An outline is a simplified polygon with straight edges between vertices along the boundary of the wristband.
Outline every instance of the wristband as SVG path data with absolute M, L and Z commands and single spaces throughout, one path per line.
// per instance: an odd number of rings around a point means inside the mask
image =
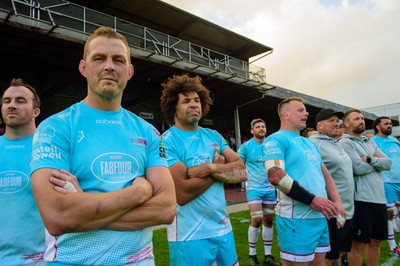
M 371 162 L 371 157 L 369 156 L 367 156 L 367 163 L 370 164 Z
M 312 202 L 315 196 L 314 194 L 310 192 L 300 185 L 297 181 L 293 181 L 293 184 L 289 193 L 285 194 L 288 196 L 298 201 L 307 205 L 310 205 Z
M 289 176 L 286 174 L 279 182 L 277 185 L 277 188 L 281 191 L 285 193 L 291 189 L 293 184 L 293 179 Z

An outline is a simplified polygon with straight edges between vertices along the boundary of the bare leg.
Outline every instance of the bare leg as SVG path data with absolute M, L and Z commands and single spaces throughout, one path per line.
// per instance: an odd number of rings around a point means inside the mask
M 365 243 L 360 242 L 356 241 L 353 241 L 352 244 L 351 252 L 349 254 L 348 252 L 348 257 L 349 265 L 354 266 L 361 266 L 362 264 L 362 253 L 365 248 L 367 244 Z
M 366 247 L 366 262 L 368 266 L 378 266 L 379 262 L 380 252 L 381 243 L 382 241 L 381 240 L 371 239 L 371 241 Z
M 324 266 L 324 262 L 326 254 L 326 252 L 322 253 L 315 253 L 315 255 L 314 259 L 310 264 L 310 266 Z

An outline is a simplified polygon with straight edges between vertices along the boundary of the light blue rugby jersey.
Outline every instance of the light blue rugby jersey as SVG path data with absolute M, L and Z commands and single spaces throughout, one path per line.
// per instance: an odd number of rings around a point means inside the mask
M 186 241 L 210 238 L 224 235 L 228 233 L 232 230 L 228 214 L 226 210 L 226 203 L 223 183 L 216 180 L 205 192 L 182 207 L 177 203 L 177 214 L 173 223 L 167 227 L 168 235 L 168 241 Z M 195 131 L 183 131 L 174 126 L 163 134 L 163 138 L 166 149 L 169 167 L 179 162 L 183 162 L 187 168 L 201 164 L 213 162 L 214 154 L 214 147 L 219 146 L 220 152 L 229 147 L 224 138 L 216 131 L 200 127 Z
M 7 139 L 3 134 L 0 138 L 0 224 L 0 265 L 45 265 L 43 258 L 45 250 L 45 232 L 43 224 L 33 197 L 30 180 L 30 168 L 29 164 L 32 147 L 32 141 L 33 135 L 20 139 Z
M 284 161 L 286 173 L 294 180 L 298 181 L 302 186 L 317 196 L 327 198 L 325 184 L 325 180 L 321 168 L 323 162 L 317 146 L 312 141 L 293 132 L 282 130 L 271 135 L 264 141 L 262 150 L 263 154 L 263 160 L 280 160 Z M 319 212 L 312 209 L 308 206 L 287 196 L 278 189 L 278 202 L 276 208 L 276 214 L 282 217 L 289 218 L 323 218 L 324 216 Z
M 386 139 L 379 136 L 375 135 L 375 136 L 371 138 L 377 145 L 380 150 L 387 156 L 392 160 L 392 165 L 390 170 L 381 172 L 383 179 L 385 183 L 400 183 L 400 142 L 395 138 L 389 135 Z
M 262 154 L 262 143 L 258 142 L 252 138 L 241 145 L 238 151 L 238 155 L 242 158 L 246 165 L 248 177 L 247 186 L 247 190 L 266 190 L 271 191 L 275 190 L 275 187 L 271 185 L 268 179 L 263 161 Z
M 86 192 L 110 192 L 130 186 L 136 177 L 144 176 L 147 168 L 154 166 L 167 166 L 164 149 L 161 136 L 154 127 L 134 114 L 122 108 L 114 112 L 101 111 L 87 106 L 84 102 L 80 102 L 57 114 L 52 116 L 41 123 L 34 136 L 32 156 L 32 172 L 41 168 L 65 169 L 76 176 L 82 189 Z M 122 265 L 153 257 L 151 240 L 152 236 L 152 227 L 141 230 L 131 231 L 121 231 L 102 229 L 76 233 L 70 233 L 57 237 L 46 234 L 47 240 L 47 249 L 45 255 L 45 260 L 68 264 Z M 43 182 L 48 182 L 44 177 Z

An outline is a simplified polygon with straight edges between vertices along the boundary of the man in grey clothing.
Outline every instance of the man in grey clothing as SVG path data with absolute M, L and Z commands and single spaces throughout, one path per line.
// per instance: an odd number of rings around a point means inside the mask
M 328 223 L 330 239 L 331 251 L 326 254 L 325 259 L 325 265 L 340 265 L 338 259 L 343 256 L 345 252 L 350 252 L 352 241 L 352 226 L 353 222 L 352 218 L 354 213 L 354 186 L 352 162 L 348 155 L 338 143 L 336 139 L 339 133 L 339 121 L 343 116 L 343 112 L 336 112 L 331 109 L 323 109 L 316 115 L 316 131 L 309 137 L 318 147 L 324 162 L 335 183 L 337 189 L 341 198 L 346 215 L 346 221 L 343 229 L 337 226 L 337 219 L 329 219 Z
M 349 264 L 353 266 L 362 265 L 362 254 L 364 250 L 367 265 L 378 265 L 379 261 L 381 242 L 387 239 L 388 233 L 386 202 L 383 180 L 381 176 L 381 171 L 391 169 L 391 159 L 381 152 L 375 143 L 361 134 L 365 131 L 365 123 L 363 115 L 358 109 L 350 109 L 344 113 L 344 123 L 348 133 L 340 138 L 339 143 L 351 158 L 353 167 L 353 172 L 355 184 L 355 210 L 353 218 L 353 238 L 352 249 L 348 256 Z

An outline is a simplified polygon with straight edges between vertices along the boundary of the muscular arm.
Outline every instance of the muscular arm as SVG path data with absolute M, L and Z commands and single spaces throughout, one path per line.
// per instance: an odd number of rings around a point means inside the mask
M 268 178 L 271 184 L 275 186 L 282 192 L 288 196 L 294 199 L 310 206 L 311 208 L 320 212 L 328 219 L 336 215 L 336 210 L 333 202 L 330 200 L 322 197 L 316 196 L 301 186 L 298 182 L 293 180 L 290 176 L 288 176 L 284 170 L 275 164 L 281 165 L 276 161 L 280 160 L 269 160 L 264 163 L 267 171 Z
M 133 208 L 109 224 L 106 228 L 117 230 L 133 230 L 160 224 L 171 224 L 176 214 L 176 201 L 174 185 L 171 175 L 167 167 L 155 166 L 147 169 L 146 178 L 151 184 L 153 189 L 153 196 L 148 200 L 142 204 Z
M 135 182 L 129 187 L 116 191 L 105 193 L 70 193 L 66 194 L 60 193 L 53 188 L 53 184 L 48 181 L 52 175 L 52 171 L 58 171 L 50 168 L 42 168 L 32 173 L 31 179 L 33 192 L 40 214 L 47 229 L 51 235 L 61 235 L 65 233 L 86 231 L 104 227 L 120 217 L 133 208 L 148 200 L 151 196 L 152 192 L 151 187 L 145 182 Z
M 202 178 L 187 178 L 187 169 L 183 162 L 178 162 L 170 167 L 170 171 L 174 181 L 176 194 L 177 203 L 182 206 L 186 204 L 200 195 L 205 191 L 213 184 L 215 180 L 209 176 Z
M 215 179 L 219 180 L 225 183 L 238 183 L 247 180 L 247 175 L 244 163 L 240 156 L 231 149 L 227 148 L 222 153 L 222 158 L 224 158 L 225 162 L 224 164 L 215 162 L 219 161 L 221 156 L 218 149 L 215 149 L 214 163 L 208 163 L 188 168 L 188 175 L 193 178 L 194 177 L 203 177 L 211 175 Z

